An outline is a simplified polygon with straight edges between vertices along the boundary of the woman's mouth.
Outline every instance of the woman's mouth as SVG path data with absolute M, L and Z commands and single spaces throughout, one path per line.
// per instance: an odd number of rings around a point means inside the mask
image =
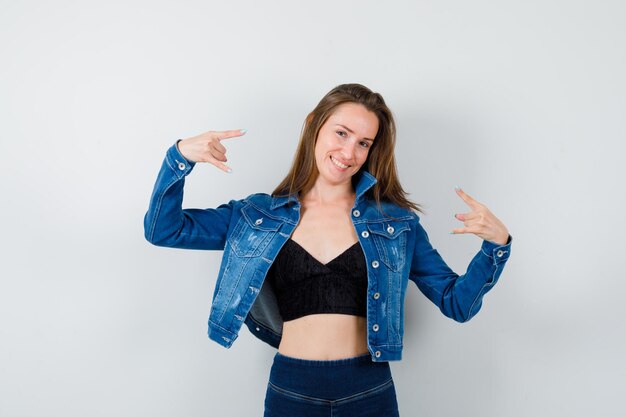
M 338 161 L 334 158 L 331 155 L 330 158 L 334 165 L 335 165 L 340 168 L 345 170 L 346 169 L 350 166 L 348 165 L 346 165 Z

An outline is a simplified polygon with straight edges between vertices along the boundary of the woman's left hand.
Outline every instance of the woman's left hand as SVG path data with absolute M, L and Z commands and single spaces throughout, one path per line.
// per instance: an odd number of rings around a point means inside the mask
M 456 188 L 455 191 L 471 209 L 469 213 L 455 214 L 455 218 L 463 222 L 465 227 L 453 229 L 451 234 L 459 234 L 472 233 L 480 237 L 485 240 L 501 245 L 505 245 L 508 241 L 509 233 L 506 227 L 487 207 L 473 199 L 460 188 Z

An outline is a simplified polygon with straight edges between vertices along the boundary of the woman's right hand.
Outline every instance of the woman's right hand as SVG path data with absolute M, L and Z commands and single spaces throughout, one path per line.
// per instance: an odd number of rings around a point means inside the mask
M 179 141 L 177 145 L 180 153 L 187 160 L 195 163 L 200 162 L 207 162 L 212 164 L 226 172 L 232 172 L 231 168 L 224 164 L 227 160 L 225 154 L 227 149 L 220 143 L 224 139 L 243 136 L 247 131 L 245 128 L 240 130 L 218 131 L 211 131 Z

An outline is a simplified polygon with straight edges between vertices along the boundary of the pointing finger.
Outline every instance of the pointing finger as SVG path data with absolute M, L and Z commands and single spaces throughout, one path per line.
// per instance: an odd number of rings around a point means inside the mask
M 240 129 L 236 130 L 220 131 L 214 132 L 215 135 L 220 141 L 224 139 L 228 139 L 230 138 L 242 136 L 246 133 L 247 133 L 247 129 Z
M 466 204 L 472 208 L 475 208 L 479 203 L 466 193 L 459 186 L 455 186 L 455 191 L 461 198 Z

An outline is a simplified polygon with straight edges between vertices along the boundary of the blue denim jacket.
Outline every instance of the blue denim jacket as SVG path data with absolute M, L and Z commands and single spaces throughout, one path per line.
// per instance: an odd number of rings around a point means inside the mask
M 298 225 L 300 213 L 300 203 L 296 197 L 277 198 L 266 194 L 253 194 L 241 200 L 234 200 L 211 209 L 182 209 L 184 179 L 192 170 L 195 164 L 186 160 L 174 145 L 168 150 L 156 181 L 144 222 L 146 239 L 154 245 L 178 248 L 224 250 L 208 322 L 208 334 L 211 339 L 226 347 L 232 346 L 244 322 L 255 336 L 277 348 L 281 339 L 283 324 L 271 286 L 263 284 L 266 273 L 283 245 Z M 365 192 L 377 182 L 373 176 L 364 171 L 358 174 L 355 183 L 356 198 L 351 217 L 367 262 L 368 276 L 367 305 L 367 343 L 373 361 L 401 360 L 404 319 L 404 301 L 408 280 L 415 282 L 420 290 L 447 316 L 459 322 L 466 322 L 479 311 L 483 297 L 496 283 L 509 256 L 511 240 L 502 246 L 486 241 L 472 260 L 465 275 L 459 276 L 450 269 L 430 243 L 417 215 L 412 211 L 384 202 L 381 211 L 374 202 L 365 197 Z

